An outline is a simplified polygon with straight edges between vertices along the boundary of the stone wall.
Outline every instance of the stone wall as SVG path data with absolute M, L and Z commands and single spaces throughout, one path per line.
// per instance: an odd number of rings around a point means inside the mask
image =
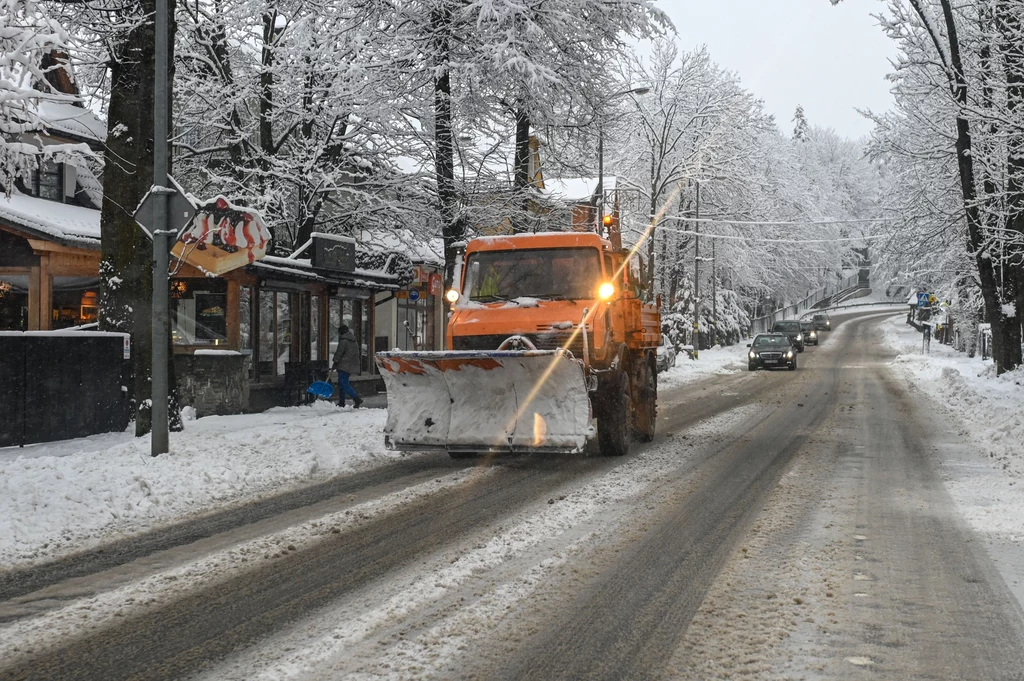
M 201 351 L 193 355 L 175 355 L 174 359 L 179 400 L 183 406 L 188 405 L 195 408 L 197 417 L 213 415 L 239 414 L 248 410 L 249 401 L 248 356 L 228 351 Z

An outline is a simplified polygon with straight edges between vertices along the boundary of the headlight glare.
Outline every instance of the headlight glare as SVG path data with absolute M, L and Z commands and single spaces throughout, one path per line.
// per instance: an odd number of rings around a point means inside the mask
M 459 300 L 460 296 L 459 292 L 454 289 L 450 289 L 445 296 L 448 302 L 454 304 Z
M 615 288 L 613 284 L 609 282 L 605 282 L 600 285 L 598 292 L 599 297 L 603 300 L 609 300 L 613 296 L 615 292 Z

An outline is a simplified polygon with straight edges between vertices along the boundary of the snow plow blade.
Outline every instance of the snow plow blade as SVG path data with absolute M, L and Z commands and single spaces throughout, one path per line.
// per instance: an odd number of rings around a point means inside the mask
M 388 415 L 385 430 L 386 446 L 395 450 L 504 451 L 554 452 L 569 453 L 580 452 L 594 433 L 591 424 L 591 408 L 584 371 L 580 362 L 563 350 L 531 351 L 482 351 L 386 352 L 376 354 L 376 363 L 384 380 L 388 398 Z

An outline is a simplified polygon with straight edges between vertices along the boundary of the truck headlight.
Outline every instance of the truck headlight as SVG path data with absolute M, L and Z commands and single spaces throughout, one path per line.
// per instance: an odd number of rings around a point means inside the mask
M 454 289 L 450 289 L 446 294 L 445 297 L 448 302 L 454 304 L 460 299 L 460 295 L 458 291 Z
M 601 284 L 598 290 L 598 294 L 600 299 L 605 300 L 609 300 L 615 293 L 615 288 L 613 284 L 609 282 L 606 282 Z

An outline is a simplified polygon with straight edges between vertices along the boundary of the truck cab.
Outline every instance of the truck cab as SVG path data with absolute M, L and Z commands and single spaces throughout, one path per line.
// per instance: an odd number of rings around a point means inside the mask
M 494 350 L 510 336 L 522 336 L 539 350 L 564 348 L 596 370 L 608 370 L 630 350 L 653 352 L 660 341 L 660 321 L 655 307 L 641 303 L 638 270 L 629 266 L 629 251 L 614 250 L 610 242 L 594 233 L 561 232 L 478 238 L 469 243 L 461 260 L 455 287 L 447 297 L 453 303 L 447 330 L 448 347 L 453 350 Z M 585 334 L 582 325 L 586 311 Z

